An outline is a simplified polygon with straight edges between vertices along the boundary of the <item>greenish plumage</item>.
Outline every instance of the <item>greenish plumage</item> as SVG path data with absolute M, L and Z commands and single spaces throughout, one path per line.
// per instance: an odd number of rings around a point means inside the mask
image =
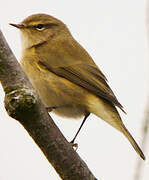
M 73 38 L 65 24 L 64 24 L 59 20 L 49 15 L 43 14 L 36 14 L 26 18 L 21 24 L 10 24 L 20 29 L 21 33 L 22 47 L 22 53 L 21 64 L 26 74 L 28 75 L 29 79 L 39 95 L 46 107 L 56 107 L 52 111 L 58 114 L 58 115 L 75 118 L 83 116 L 87 117 L 91 113 L 96 115 L 118 130 L 124 134 L 139 155 L 144 159 L 146 159 L 142 151 L 124 125 L 116 108 L 117 105 L 124 113 L 122 105 L 118 101 L 113 92 L 110 88 L 104 75 L 94 62 L 91 57 L 79 43 Z

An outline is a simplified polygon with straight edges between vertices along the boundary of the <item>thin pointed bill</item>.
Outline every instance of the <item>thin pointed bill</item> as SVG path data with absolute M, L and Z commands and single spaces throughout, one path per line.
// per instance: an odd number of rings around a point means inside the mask
M 9 25 L 13 26 L 19 29 L 24 28 L 24 25 L 22 24 L 14 24 L 10 23 Z

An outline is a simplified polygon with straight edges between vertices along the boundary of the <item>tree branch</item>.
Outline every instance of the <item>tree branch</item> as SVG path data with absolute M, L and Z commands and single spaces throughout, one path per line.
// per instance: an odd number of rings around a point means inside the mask
M 87 166 L 74 150 L 61 133 L 51 118 L 48 114 L 44 106 L 41 102 L 38 96 L 37 96 L 28 79 L 24 73 L 9 47 L 1 31 L 0 32 L 0 80 L 2 84 L 3 88 L 5 92 L 5 106 L 8 113 L 12 117 L 20 122 L 41 149 L 48 160 L 52 165 L 63 180 L 97 180 L 90 171 Z

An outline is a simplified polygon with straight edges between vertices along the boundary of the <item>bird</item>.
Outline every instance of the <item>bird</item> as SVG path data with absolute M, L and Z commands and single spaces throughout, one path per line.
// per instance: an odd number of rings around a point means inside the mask
M 95 63 L 92 58 L 86 50 L 74 39 L 66 25 L 60 20 L 50 15 L 40 13 L 42 14 L 34 14 L 27 17 L 20 24 L 10 24 L 20 30 L 22 48 L 21 65 L 33 86 L 39 95 L 43 103 L 50 113 L 51 111 L 60 116 L 71 118 L 84 118 L 80 127 L 71 143 L 73 143 L 87 118 L 91 113 L 94 114 L 122 133 L 128 140 L 135 150 L 144 161 L 145 157 L 141 149 L 123 123 L 121 118 L 117 109 L 118 108 L 125 113 L 123 107 L 119 102 L 108 84 L 107 78 L 105 76 Z

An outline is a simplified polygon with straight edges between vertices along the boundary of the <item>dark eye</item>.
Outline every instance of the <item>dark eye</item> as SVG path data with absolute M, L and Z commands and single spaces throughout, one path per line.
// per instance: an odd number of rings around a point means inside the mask
M 37 28 L 35 29 L 42 30 L 45 28 L 43 24 L 39 24 L 35 27 Z

